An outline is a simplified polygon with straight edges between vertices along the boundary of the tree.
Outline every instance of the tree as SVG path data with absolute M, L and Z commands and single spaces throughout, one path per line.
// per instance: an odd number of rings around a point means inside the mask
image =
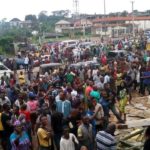
M 37 20 L 36 15 L 28 14 L 30 15 L 26 15 L 25 17 L 25 21 L 29 21 L 29 20 L 33 22 L 36 22 Z
M 48 18 L 47 13 L 47 11 L 41 11 L 38 16 L 39 23 L 40 22 L 46 22 Z
M 66 17 L 68 17 L 70 12 L 69 10 L 57 10 L 59 11 L 54 11 L 52 12 L 53 16 Z
M 2 50 L 2 52 L 13 53 L 14 53 L 14 49 L 13 38 L 9 36 L 4 37 L 0 38 L 0 46 Z
M 38 30 L 39 26 L 38 24 L 38 20 L 36 16 L 37 15 L 28 14 L 30 15 L 26 15 L 25 17 L 25 21 L 31 21 L 31 29 L 34 30 Z
M 127 11 L 123 11 L 121 14 L 121 16 L 125 17 L 128 16 L 128 12 Z

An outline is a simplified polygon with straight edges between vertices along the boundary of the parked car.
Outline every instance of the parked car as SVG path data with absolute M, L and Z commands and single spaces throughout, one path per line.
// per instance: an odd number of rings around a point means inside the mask
M 0 55 L 0 62 L 3 62 L 4 58 L 5 59 L 7 58 L 3 55 Z
M 128 51 L 124 50 L 112 50 L 114 51 L 109 51 L 107 54 L 108 61 L 111 60 L 123 58 L 127 56 L 128 55 Z
M 89 47 L 94 46 L 96 45 L 92 42 L 82 42 L 80 43 L 79 43 L 78 47 L 83 48 L 91 48 Z
M 49 72 L 55 70 L 53 69 L 57 69 L 64 66 L 62 65 L 64 64 L 58 63 L 47 63 L 49 64 L 44 64 L 40 65 L 40 72 L 41 74 L 45 74 L 45 72 Z
M 7 68 L 4 64 L 0 62 L 0 79 L 1 81 L 1 77 L 2 77 L 6 71 L 7 76 L 11 77 L 10 76 L 10 74 L 13 72 L 11 70 Z
M 80 62 L 73 64 L 70 65 L 69 68 L 76 68 L 77 69 L 82 67 L 83 68 L 89 66 L 94 67 L 98 67 L 101 65 L 97 62 L 93 61 L 86 61 L 84 62 Z

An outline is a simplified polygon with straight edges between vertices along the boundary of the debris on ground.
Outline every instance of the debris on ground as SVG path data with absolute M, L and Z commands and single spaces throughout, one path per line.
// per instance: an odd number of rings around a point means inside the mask
M 140 150 L 143 148 L 144 138 L 144 134 L 147 127 L 148 126 L 150 125 L 150 97 L 148 96 L 144 96 L 146 97 L 135 97 L 133 101 L 133 105 L 128 105 L 126 109 L 127 115 L 127 120 L 126 124 L 118 124 L 117 127 L 118 128 L 116 132 L 115 133 L 118 143 L 117 150 Z

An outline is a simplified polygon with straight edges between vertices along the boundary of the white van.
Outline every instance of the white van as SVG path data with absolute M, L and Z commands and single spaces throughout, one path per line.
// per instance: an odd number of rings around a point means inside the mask
M 0 62 L 0 81 L 1 79 L 1 78 L 4 74 L 5 71 L 6 73 L 10 78 L 10 74 L 13 72 L 8 68 L 4 65 L 4 64 Z
M 61 44 L 66 46 L 67 47 L 76 46 L 77 45 L 79 41 L 77 40 L 65 40 L 67 41 L 62 41 L 62 43 Z

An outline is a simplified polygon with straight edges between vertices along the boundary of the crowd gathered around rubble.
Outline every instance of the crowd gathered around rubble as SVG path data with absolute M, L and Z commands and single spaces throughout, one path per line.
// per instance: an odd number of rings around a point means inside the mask
M 49 150 L 117 150 L 117 141 L 114 134 L 116 129 L 116 124 L 126 124 L 126 105 L 134 105 L 133 96 L 135 92 L 141 96 L 148 95 L 150 94 L 150 72 L 149 53 L 146 49 L 146 41 L 144 38 L 140 38 L 137 43 L 135 40 L 131 41 L 128 39 L 118 40 L 116 43 L 112 40 L 106 42 L 102 38 L 100 42 L 95 42 L 96 46 L 77 48 L 79 47 L 71 48 L 72 47 L 67 48 L 63 45 L 57 43 L 51 44 L 45 44 L 41 46 L 40 52 L 36 52 L 36 56 L 33 56 L 29 53 L 25 53 L 24 64 L 19 71 L 15 59 L 5 59 L 7 60 L 3 63 L 14 72 L 9 77 L 5 72 L 0 81 L 0 127 L 1 145 L 3 150 L 28 150 L 32 149 Z M 34 72 L 34 60 L 46 53 L 50 56 L 50 58 L 46 57 L 40 60 L 38 58 L 39 64 L 58 63 L 62 64 L 61 66 L 52 68 L 51 71 L 47 70 L 43 73 L 39 72 Z M 113 59 L 109 59 L 107 53 L 110 51 L 115 49 L 120 50 L 125 49 L 129 53 L 123 57 L 116 57 Z M 144 150 L 150 150 L 150 128 L 147 128 L 145 135 L 146 139 L 144 145 Z M 97 65 L 89 65 L 87 64 L 77 67 L 74 64 L 88 61 L 95 61 Z M 112 123 L 110 117 L 110 113 L 111 111 L 116 118 L 118 120 Z

